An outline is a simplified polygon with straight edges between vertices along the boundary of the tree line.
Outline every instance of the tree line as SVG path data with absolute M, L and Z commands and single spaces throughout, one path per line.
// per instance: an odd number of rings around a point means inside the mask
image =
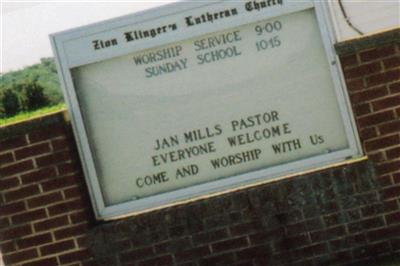
M 63 102 L 63 97 L 61 91 L 54 60 L 51 58 L 42 58 L 40 63 L 23 68 L 22 70 L 14 71 L 2 74 L 0 84 L 0 118 L 11 117 L 21 112 L 30 112 L 46 106 L 52 106 Z

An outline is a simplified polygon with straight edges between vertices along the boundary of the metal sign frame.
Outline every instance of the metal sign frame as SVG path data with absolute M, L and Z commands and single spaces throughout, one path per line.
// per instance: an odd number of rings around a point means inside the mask
M 114 50 L 97 53 L 87 53 L 82 44 L 88 38 L 111 31 L 121 31 L 134 25 L 150 25 L 153 21 L 179 17 L 200 8 L 207 7 L 211 8 L 225 6 L 235 7 L 245 4 L 240 1 L 220 1 L 213 2 L 181 2 L 152 9 L 146 11 L 75 29 L 51 35 L 52 48 L 55 55 L 60 79 L 68 106 L 86 181 L 88 185 L 92 202 L 97 219 L 113 219 L 146 210 L 234 188 L 267 180 L 273 180 L 278 177 L 335 163 L 362 156 L 362 152 L 348 97 L 345 91 L 345 86 L 340 64 L 334 49 L 335 38 L 327 4 L 322 1 L 313 0 L 303 1 L 285 1 L 287 6 L 268 13 L 259 12 L 224 23 L 203 26 L 188 30 L 179 30 L 170 35 L 160 36 L 157 41 L 151 40 L 140 42 L 134 45 L 126 45 Z M 314 8 L 317 19 L 328 62 L 330 62 L 330 71 L 334 85 L 338 104 L 344 124 L 346 135 L 350 148 L 334 152 L 283 164 L 227 178 L 189 187 L 144 198 L 110 206 L 105 206 L 87 133 L 82 116 L 81 107 L 78 102 L 72 78 L 71 69 L 80 66 L 97 62 L 149 48 L 175 42 L 197 36 L 232 28 L 238 26 L 304 10 Z

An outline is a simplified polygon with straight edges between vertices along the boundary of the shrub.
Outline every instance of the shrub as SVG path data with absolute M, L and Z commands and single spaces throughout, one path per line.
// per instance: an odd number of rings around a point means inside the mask
M 41 86 L 35 81 L 26 81 L 23 87 L 24 108 L 25 109 L 29 111 L 35 110 L 45 106 L 49 104 L 49 101 L 47 97 L 44 93 L 44 88 Z
M 16 114 L 20 111 L 20 102 L 17 94 L 11 89 L 6 89 L 3 93 L 1 97 L 1 100 L 4 112 L 7 117 L 12 116 Z

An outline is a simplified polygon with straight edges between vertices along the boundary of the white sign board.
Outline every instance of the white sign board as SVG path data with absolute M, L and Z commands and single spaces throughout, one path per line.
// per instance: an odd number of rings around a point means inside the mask
M 54 50 L 57 56 L 85 171 L 97 216 L 106 219 L 259 181 L 343 160 L 361 155 L 338 68 L 338 63 L 332 51 L 332 44 L 323 5 L 309 1 L 276 1 L 197 3 L 181 3 L 52 36 Z

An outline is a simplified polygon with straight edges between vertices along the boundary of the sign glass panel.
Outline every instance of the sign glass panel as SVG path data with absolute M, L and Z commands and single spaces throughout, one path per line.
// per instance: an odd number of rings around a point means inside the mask
M 110 206 L 184 188 L 312 157 L 331 153 L 349 148 L 345 130 L 314 9 L 298 12 L 177 42 L 74 68 L 72 75 L 105 205 Z

